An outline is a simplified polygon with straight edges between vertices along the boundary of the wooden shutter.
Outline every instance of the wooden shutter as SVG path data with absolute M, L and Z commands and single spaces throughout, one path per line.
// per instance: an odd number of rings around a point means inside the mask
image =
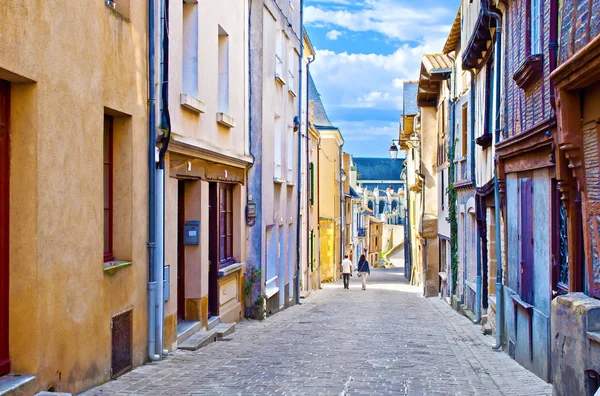
M 520 181 L 521 203 L 521 257 L 520 266 L 521 268 L 519 293 L 522 300 L 533 305 L 534 285 L 534 273 L 533 216 L 533 183 L 532 179 L 527 178 Z
M 310 204 L 313 205 L 314 205 L 314 180 L 315 182 L 314 173 L 314 164 L 312 161 L 310 164 L 310 182 L 311 180 L 310 189 Z

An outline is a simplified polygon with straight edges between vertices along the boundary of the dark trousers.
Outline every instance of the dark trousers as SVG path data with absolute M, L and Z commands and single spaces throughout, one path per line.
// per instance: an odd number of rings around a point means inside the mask
M 352 274 L 347 273 L 343 273 L 343 280 L 344 288 L 347 289 L 349 288 L 350 275 Z

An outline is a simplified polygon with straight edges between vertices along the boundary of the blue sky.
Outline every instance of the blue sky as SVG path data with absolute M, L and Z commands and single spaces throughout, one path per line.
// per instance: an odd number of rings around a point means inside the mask
M 421 55 L 441 51 L 459 6 L 460 0 L 305 0 L 305 25 L 317 53 L 315 62 L 311 66 L 311 72 L 332 123 L 341 129 L 345 141 L 344 150 L 356 156 L 387 157 L 391 139 L 398 139 L 398 123 L 401 115 L 402 99 L 401 81 L 418 77 Z

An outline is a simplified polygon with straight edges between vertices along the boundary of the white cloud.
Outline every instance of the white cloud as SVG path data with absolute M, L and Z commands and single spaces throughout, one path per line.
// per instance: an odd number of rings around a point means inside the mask
M 455 10 L 431 5 L 431 2 L 425 1 L 408 5 L 406 1 L 398 0 L 365 0 L 364 4 L 358 4 L 363 7 L 350 9 L 318 5 L 305 7 L 305 23 L 340 27 L 357 32 L 364 32 L 371 31 L 380 33 L 390 38 L 405 41 L 423 41 L 429 38 L 448 34 L 450 26 L 441 22 L 450 19 Z
M 402 102 L 402 80 L 417 79 L 420 65 L 421 57 L 424 53 L 437 52 L 441 50 L 444 40 L 440 39 L 413 48 L 406 44 L 398 48 L 390 55 L 353 53 L 343 52 L 339 53 L 329 50 L 317 50 L 316 60 L 311 66 L 311 71 L 326 107 L 357 108 L 367 108 L 398 111 L 398 118 Z
M 335 30 L 331 30 L 326 34 L 326 38 L 330 40 L 337 40 L 343 33 L 339 31 L 334 29 Z
M 363 142 L 361 141 L 368 141 L 379 138 L 397 139 L 399 127 L 398 122 L 391 122 L 376 120 L 353 121 L 335 120 L 332 122 L 342 131 L 344 140 L 348 142 L 353 141 Z

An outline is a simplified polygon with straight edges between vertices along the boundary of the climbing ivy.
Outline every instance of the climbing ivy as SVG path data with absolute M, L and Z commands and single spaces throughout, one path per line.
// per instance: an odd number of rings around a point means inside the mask
M 450 146 L 449 154 L 448 158 L 450 166 L 449 167 L 449 178 L 447 190 L 449 206 L 448 217 L 445 219 L 450 223 L 451 239 L 450 243 L 451 249 L 451 262 L 452 284 L 451 294 L 455 294 L 457 285 L 458 275 L 458 235 L 457 212 L 457 192 L 454 186 L 455 178 L 455 167 L 454 163 L 455 155 L 455 151 L 457 140 L 455 140 Z

